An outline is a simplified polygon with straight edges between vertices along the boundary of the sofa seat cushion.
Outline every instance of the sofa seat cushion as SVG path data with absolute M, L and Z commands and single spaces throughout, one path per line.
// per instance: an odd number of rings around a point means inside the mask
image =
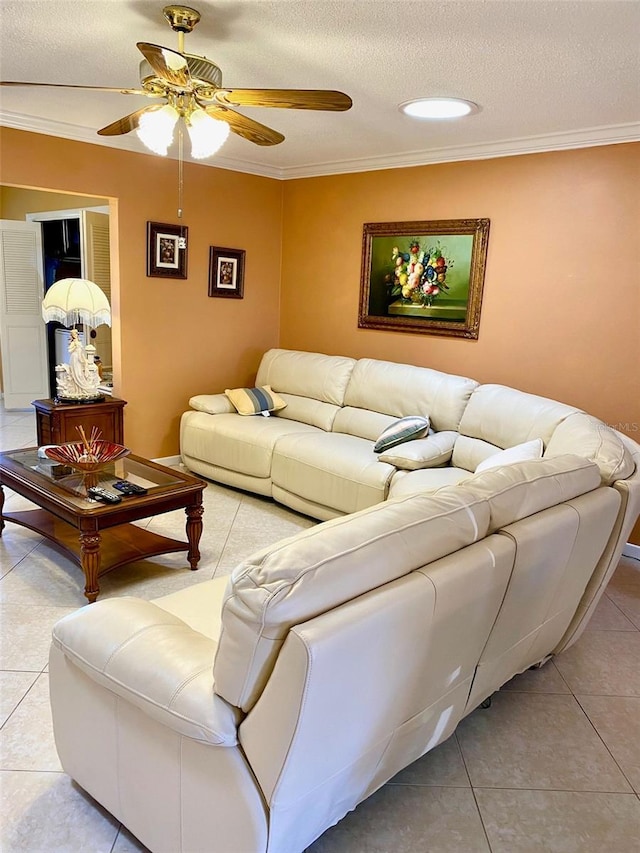
M 316 427 L 274 417 L 267 418 L 260 416 L 247 417 L 236 414 L 222 414 L 213 416 L 200 412 L 193 411 L 183 414 L 181 426 L 181 452 L 187 456 L 203 460 L 212 465 L 254 477 L 268 478 L 271 473 L 273 447 L 282 436 L 308 432 L 318 436 L 325 434 Z
M 303 498 L 345 513 L 350 513 L 382 501 L 387 497 L 388 485 L 395 470 L 393 466 L 380 462 L 374 453 L 372 443 L 358 437 L 336 433 L 311 434 L 300 433 L 281 437 L 274 448 L 271 476 L 273 484 Z
M 389 491 L 389 499 L 402 497 L 413 494 L 434 491 L 443 487 L 457 484 L 473 475 L 464 469 L 452 467 L 443 467 L 441 468 L 432 468 L 410 471 L 398 470 L 392 479 Z
M 153 604 L 172 614 L 187 624 L 195 631 L 217 642 L 221 628 L 221 612 L 229 577 L 225 576 L 201 582 L 153 600 Z

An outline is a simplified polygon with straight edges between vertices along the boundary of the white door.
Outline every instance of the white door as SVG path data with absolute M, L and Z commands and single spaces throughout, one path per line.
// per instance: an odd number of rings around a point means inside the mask
M 41 228 L 38 223 L 8 220 L 0 220 L 0 345 L 2 360 L 4 403 L 6 409 L 27 409 L 34 399 L 49 397 L 46 333 L 46 325 L 42 319 L 41 308 L 44 292 Z

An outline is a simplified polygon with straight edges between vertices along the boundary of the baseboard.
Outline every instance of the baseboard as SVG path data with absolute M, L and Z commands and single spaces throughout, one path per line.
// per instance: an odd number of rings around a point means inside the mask
M 182 464 L 182 460 L 180 455 L 173 456 L 153 459 L 152 461 L 169 467 Z
M 640 546 L 632 543 L 627 543 L 623 549 L 622 556 L 630 557 L 640 561 Z

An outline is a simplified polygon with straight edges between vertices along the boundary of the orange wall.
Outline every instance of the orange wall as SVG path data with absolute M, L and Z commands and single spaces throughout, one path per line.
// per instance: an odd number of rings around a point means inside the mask
M 480 381 L 502 383 L 578 406 L 640 439 L 640 143 L 568 151 L 298 180 L 285 184 L 281 330 L 282 347 L 412 363 L 472 377 Z M 480 333 L 478 341 L 357 328 L 363 223 L 483 217 L 491 219 Z M 638 526 L 633 541 L 640 542 Z
M 27 213 L 44 212 L 103 206 L 108 204 L 108 199 L 32 190 L 25 190 L 12 187 L 0 186 L 0 216 L 5 219 L 24 220 Z
M 252 381 L 262 352 L 278 343 L 282 185 L 275 180 L 192 164 L 184 164 L 184 224 L 189 227 L 188 280 L 146 278 L 146 221 L 177 223 L 177 161 L 3 128 L 0 132 L 2 183 L 108 197 L 113 201 L 111 210 L 115 394 L 129 401 L 125 412 L 125 442 L 143 456 L 160 457 L 178 453 L 179 418 L 192 394 L 211 393 Z M 208 297 L 208 261 L 210 245 L 246 249 L 245 297 L 241 300 Z M 117 352 L 116 338 L 120 338 L 121 350 Z
M 114 241 L 114 332 L 122 339 L 121 359 L 115 353 L 116 393 L 128 400 L 125 425 L 127 443 L 144 455 L 160 456 L 178 453 L 178 423 L 190 395 L 251 382 L 263 351 L 272 345 L 408 362 L 471 376 L 483 382 L 499 382 L 577 405 L 640 438 L 640 144 L 633 144 L 282 182 L 193 164 L 185 164 L 184 223 L 189 226 L 189 277 L 185 282 L 145 277 L 146 220 L 176 223 L 177 162 L 109 148 L 0 128 L 3 183 L 111 197 Z M 480 217 L 492 220 L 479 341 L 357 329 L 362 223 Z M 207 298 L 208 249 L 211 244 L 247 249 L 244 300 Z M 640 542 L 640 527 L 631 541 Z
M 483 382 L 500 382 L 582 407 L 610 423 L 640 425 L 640 143 L 545 154 L 299 180 L 285 184 L 281 333 L 281 346 L 402 361 L 470 376 Z M 480 334 L 478 341 L 357 328 L 363 223 L 482 217 L 491 220 Z

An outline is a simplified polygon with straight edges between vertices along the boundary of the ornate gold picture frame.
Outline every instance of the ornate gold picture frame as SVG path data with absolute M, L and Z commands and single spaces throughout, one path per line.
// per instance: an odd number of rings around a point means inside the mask
M 489 219 L 449 220 L 364 224 L 359 318 L 358 327 L 366 328 L 478 339 L 489 230 Z

